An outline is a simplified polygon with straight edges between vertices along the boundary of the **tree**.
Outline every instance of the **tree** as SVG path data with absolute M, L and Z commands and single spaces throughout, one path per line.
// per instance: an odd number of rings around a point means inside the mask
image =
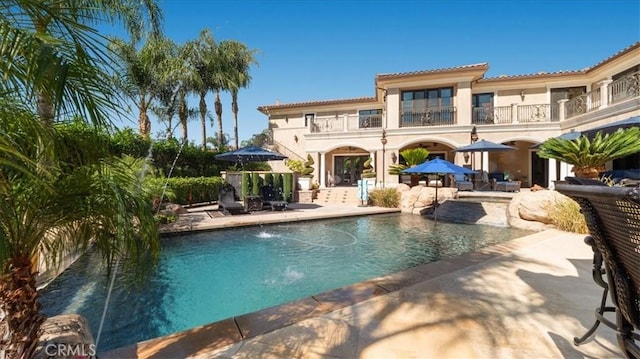
M 110 155 L 107 141 L 101 141 L 100 130 L 109 124 L 108 116 L 119 113 L 123 107 L 109 74 L 113 60 L 105 47 L 106 41 L 91 24 L 99 22 L 116 23 L 120 21 L 134 29 L 141 23 L 139 15 L 148 10 L 153 22 L 159 19 L 159 11 L 153 0 L 77 1 L 7 0 L 0 3 L 0 69 L 4 78 L 0 85 L 0 231 L 0 328 L 2 332 L 1 352 L 10 358 L 31 358 L 37 341 L 42 318 L 35 282 L 35 269 L 32 262 L 41 251 L 47 252 L 46 259 L 55 266 L 69 250 L 86 250 L 90 245 L 101 253 L 108 266 L 113 266 L 118 257 L 132 270 L 141 270 L 158 256 L 159 242 L 153 216 L 138 184 L 138 179 L 121 160 Z M 68 137 L 56 128 L 55 123 L 61 121 L 60 115 L 77 115 L 96 126 Z
M 148 19 L 157 34 L 162 15 L 154 0 L 79 1 L 61 0 L 55 2 L 36 0 L 7 0 L 0 2 L 0 56 L 3 60 L 0 64 L 3 80 L 0 84 L 0 93 L 16 93 L 36 111 L 42 121 L 51 126 L 59 114 L 81 114 L 96 124 L 105 125 L 109 115 L 124 107 L 110 105 L 120 99 L 108 76 L 107 70 L 112 68 L 113 59 L 105 47 L 106 41 L 100 33 L 89 25 L 100 22 L 124 24 L 134 39 L 139 39 L 145 32 L 142 19 Z
M 252 145 L 259 147 L 263 147 L 266 145 L 271 143 L 271 134 L 269 129 L 264 129 L 263 131 L 258 134 L 254 134 L 249 140 L 242 141 L 241 146 L 243 147 L 247 146 Z
M 215 84 L 213 82 L 214 76 L 213 71 L 215 70 L 214 63 L 216 56 L 217 47 L 213 35 L 209 29 L 205 29 L 201 31 L 198 39 L 188 42 L 185 46 L 185 52 L 189 66 L 196 72 L 193 78 L 193 89 L 199 97 L 199 111 L 201 124 L 202 138 L 202 148 L 206 148 L 207 139 L 206 132 L 206 120 L 208 112 L 205 99 L 208 92 L 213 90 Z
M 219 47 L 222 54 L 225 58 L 225 62 L 229 65 L 227 67 L 229 78 L 229 87 L 232 97 L 232 111 L 234 118 L 234 138 L 236 149 L 239 145 L 238 130 L 238 105 L 237 100 L 239 88 L 245 88 L 249 85 L 251 78 L 249 72 L 251 65 L 258 65 L 257 60 L 255 58 L 256 50 L 249 50 L 245 44 L 232 40 L 230 41 L 224 41 L 220 43 Z
M 553 158 L 574 165 L 572 170 L 578 177 L 593 178 L 597 178 L 600 172 L 604 171 L 604 165 L 608 162 L 635 153 L 640 152 L 640 128 L 636 127 L 625 129 L 620 129 L 611 134 L 603 135 L 599 131 L 591 141 L 587 136 L 582 136 L 574 140 L 569 140 L 558 138 L 552 138 L 544 142 L 537 153 L 540 158 Z
M 422 163 L 428 158 L 429 151 L 423 148 L 420 147 L 412 149 L 406 149 L 400 153 L 406 164 L 397 164 L 389 166 L 388 173 L 394 175 L 398 175 L 402 174 L 402 170 L 409 168 Z

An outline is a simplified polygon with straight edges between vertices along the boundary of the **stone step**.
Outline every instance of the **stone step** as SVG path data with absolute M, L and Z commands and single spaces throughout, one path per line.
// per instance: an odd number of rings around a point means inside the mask
M 357 187 L 333 187 L 321 189 L 319 193 L 315 202 L 323 204 L 352 204 L 356 205 L 359 203 L 357 197 Z

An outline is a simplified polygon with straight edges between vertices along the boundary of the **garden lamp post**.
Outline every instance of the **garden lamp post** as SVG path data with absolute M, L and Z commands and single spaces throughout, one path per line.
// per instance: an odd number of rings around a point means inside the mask
M 385 147 L 387 143 L 386 132 L 385 128 L 382 131 L 381 144 L 382 142 L 382 187 L 385 188 Z
M 472 144 L 478 141 L 479 137 L 477 133 L 477 131 L 476 126 L 473 126 L 473 127 L 470 134 L 470 140 L 471 144 Z M 474 161 L 475 155 L 472 151 L 471 156 L 471 168 L 474 172 L 475 170 Z M 475 190 L 476 181 L 475 174 L 475 173 L 473 175 L 473 184 Z

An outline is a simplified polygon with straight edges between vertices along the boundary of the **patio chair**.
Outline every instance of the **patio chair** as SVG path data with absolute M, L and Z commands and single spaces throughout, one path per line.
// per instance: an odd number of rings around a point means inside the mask
M 452 176 L 451 174 L 452 181 L 455 187 L 460 191 L 466 191 L 464 190 L 472 191 L 473 189 L 473 182 L 467 179 L 466 175 L 462 174 L 453 174 Z
M 561 183 L 556 186 L 557 191 L 574 199 L 580 206 L 585 217 L 590 234 L 584 241 L 593 248 L 594 256 L 594 265 L 592 275 L 597 284 L 604 288 L 600 306 L 595 310 L 596 321 L 586 334 L 579 338 L 574 338 L 574 344 L 580 345 L 593 334 L 600 323 L 616 330 L 618 345 L 627 358 L 640 358 L 640 187 L 614 187 L 594 185 L 574 185 Z M 605 313 L 615 313 L 615 321 L 605 318 Z M 612 306 L 605 306 L 609 294 Z M 606 282 L 602 277 L 606 274 Z
M 520 192 L 520 182 L 516 181 L 508 181 L 503 173 L 492 173 L 488 175 L 491 180 L 492 188 L 494 191 L 513 192 Z
M 276 190 L 270 185 L 266 185 L 261 187 L 263 205 L 266 207 L 270 207 L 272 211 L 276 209 L 283 211 L 287 209 L 288 204 L 289 203 L 283 200 L 279 200 L 276 194 Z
M 232 185 L 226 184 L 228 185 L 223 185 L 218 188 L 218 210 L 226 214 L 241 214 L 248 213 L 245 209 L 243 204 L 241 204 L 235 201 L 235 191 Z

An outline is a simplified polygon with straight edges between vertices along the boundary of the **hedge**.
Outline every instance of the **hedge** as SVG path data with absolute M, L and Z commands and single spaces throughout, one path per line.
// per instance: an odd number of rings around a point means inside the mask
M 218 187 L 225 182 L 223 178 L 219 177 L 173 177 L 168 180 L 167 185 L 176 196 L 175 201 L 176 203 L 185 205 L 187 204 L 204 203 L 217 201 L 218 195 Z M 154 181 L 159 181 L 164 184 L 167 179 L 154 179 Z

